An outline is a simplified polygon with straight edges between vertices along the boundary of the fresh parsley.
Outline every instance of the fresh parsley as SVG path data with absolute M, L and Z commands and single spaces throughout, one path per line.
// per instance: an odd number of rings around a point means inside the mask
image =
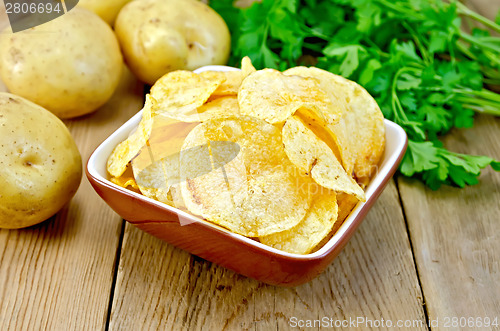
M 232 50 L 230 64 L 237 65 L 243 56 L 249 56 L 257 68 L 271 67 L 283 70 L 296 65 L 314 65 L 359 82 L 375 97 L 386 117 L 402 126 L 409 136 L 409 147 L 400 167 L 402 175 L 420 178 L 433 190 L 444 184 L 460 186 L 476 184 L 481 170 L 489 165 L 500 172 L 500 163 L 488 157 L 455 153 L 444 148 L 438 138 L 454 128 L 469 128 L 473 125 L 475 111 L 500 116 L 500 95 L 484 87 L 500 84 L 500 38 L 492 36 L 489 31 L 500 33 L 499 16 L 494 23 L 456 1 L 422 0 L 263 0 L 243 9 L 235 7 L 232 0 L 213 0 L 210 5 L 226 20 L 232 34 Z M 461 23 L 481 23 L 486 29 L 473 28 L 470 33 L 464 32 Z

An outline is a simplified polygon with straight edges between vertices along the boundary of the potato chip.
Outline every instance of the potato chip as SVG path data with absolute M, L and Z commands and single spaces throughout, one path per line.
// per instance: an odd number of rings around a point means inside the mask
M 167 173 L 166 169 L 171 169 L 175 166 L 179 167 L 179 160 L 168 156 L 178 154 L 181 149 L 184 139 L 191 130 L 198 123 L 183 123 L 161 116 L 156 116 L 153 120 L 153 125 L 148 143 L 144 145 L 136 156 L 132 159 L 131 163 L 134 175 L 140 190 L 142 194 L 148 197 L 168 204 L 177 207 L 182 206 L 173 193 L 172 183 L 179 183 L 178 171 L 173 170 Z M 177 173 L 177 179 L 171 177 Z
M 322 89 L 327 93 L 333 104 L 338 105 L 336 109 L 331 108 L 327 109 L 336 114 L 342 113 L 341 120 L 327 126 L 335 136 L 345 169 L 349 173 L 353 172 L 359 182 L 366 184 L 371 176 L 376 170 L 377 165 L 384 151 L 385 141 L 385 128 L 382 114 L 376 102 L 366 90 L 356 83 L 334 74 L 317 68 L 296 67 L 286 70 L 283 74 L 292 75 L 298 75 L 304 77 L 313 77 L 317 79 Z
M 377 170 L 377 166 L 384 152 L 385 146 L 385 127 L 383 115 L 377 103 L 371 95 L 362 87 L 358 84 L 354 82 L 337 75 L 333 75 L 333 85 L 339 95 L 343 95 L 348 106 L 346 114 L 342 117 L 342 121 L 345 122 L 347 135 L 351 135 L 350 146 L 355 152 L 356 157 L 354 167 L 354 174 L 358 180 L 364 185 L 368 184 L 369 179 Z
M 197 176 L 205 171 L 203 161 L 207 157 L 181 153 L 182 175 L 181 190 L 184 202 L 190 211 L 237 233 L 247 236 L 256 237 L 286 230 L 296 225 L 305 215 L 310 203 L 310 196 L 307 189 L 311 181 L 308 177 L 299 175 L 284 153 L 279 129 L 259 119 L 248 117 L 210 120 L 197 126 L 188 136 L 185 141 L 183 151 L 193 147 L 208 144 L 212 146 L 215 142 L 230 141 L 238 144 L 241 149 L 235 158 L 221 167 L 203 175 Z M 216 151 L 211 147 L 210 156 L 220 166 L 226 157 L 222 155 L 223 151 Z M 213 161 L 211 167 L 215 168 Z
M 215 142 L 210 142 L 210 145 L 206 144 L 193 147 L 166 156 L 156 161 L 152 159 L 150 164 L 142 169 L 137 168 L 133 161 L 134 175 L 141 192 L 148 197 L 152 197 L 160 201 L 179 207 L 184 205 L 179 191 L 180 175 L 180 157 L 181 152 L 185 158 L 192 159 L 196 158 L 198 162 L 198 166 L 189 168 L 197 171 L 197 173 L 190 173 L 189 176 L 194 178 L 205 174 L 222 166 L 236 157 L 239 151 L 239 145 L 228 141 L 219 141 Z M 210 155 L 218 155 L 218 159 Z
M 328 145 L 337 158 L 339 160 L 343 160 L 342 155 L 339 148 L 339 143 L 336 135 L 329 129 L 329 125 L 321 118 L 318 116 L 317 112 L 311 111 L 304 108 L 300 108 L 295 114 L 302 122 L 306 124 L 308 128 L 314 132 L 314 134 Z M 346 167 L 344 164 L 344 170 Z
M 180 152 L 184 140 L 191 130 L 199 124 L 198 122 L 190 123 L 186 123 L 173 120 L 163 116 L 156 116 L 153 121 L 153 125 L 149 139 L 148 144 L 144 145 L 136 156 L 131 162 L 137 170 L 141 170 L 155 161 L 163 158 L 169 155 Z
M 179 173 L 179 153 L 186 135 L 198 124 L 177 122 L 161 116 L 154 117 L 153 127 L 148 144 L 144 146 L 135 158 L 131 162 L 135 177 L 140 190 L 144 195 L 178 208 L 182 207 L 183 203 L 179 194 L 176 195 L 174 191 L 177 184 L 177 191 L 180 180 Z
M 179 70 L 168 73 L 160 78 L 151 88 L 151 96 L 158 102 L 153 109 L 153 115 L 160 115 L 175 119 L 181 120 L 182 114 L 192 112 L 203 105 L 216 89 L 221 85 L 224 80 L 223 78 L 212 77 L 211 79 L 206 79 L 201 75 L 188 71 Z
M 315 119 L 312 115 L 300 118 L 310 125 L 311 121 L 320 121 L 319 125 L 310 128 L 331 147 L 337 157 L 341 160 L 345 170 L 348 174 L 352 174 L 355 161 L 355 157 L 350 144 L 350 136 L 346 130 L 345 122 L 340 120 L 347 111 L 347 106 L 344 99 L 339 98 L 331 81 L 331 73 L 314 67 L 296 67 L 285 70 L 284 75 L 295 75 L 303 77 L 308 77 L 317 79 L 320 87 L 328 96 L 331 102 L 325 111 L 327 117 L 334 117 L 336 121 L 327 122 L 326 120 L 321 121 L 321 117 L 314 113 Z
M 180 122 L 161 116 L 154 117 L 153 127 L 148 144 L 145 145 L 138 154 L 131 162 L 140 191 L 146 196 L 169 204 L 178 208 L 183 208 L 184 204 L 181 197 L 179 185 L 180 181 L 180 152 L 185 138 L 188 134 L 198 123 L 186 123 Z
M 140 190 L 142 194 L 148 197 L 167 204 L 176 208 L 186 210 L 184 203 L 180 194 L 179 173 L 179 158 L 177 154 L 172 157 L 167 157 L 154 162 L 147 167 L 139 171 L 134 166 L 134 173 Z
M 201 106 L 190 111 L 182 113 L 175 114 L 176 119 L 181 121 L 190 123 L 199 122 L 203 122 L 212 119 L 233 117 L 239 115 L 239 106 L 238 101 L 236 96 L 224 96 L 213 99 Z
M 222 96 L 236 96 L 244 77 L 241 70 L 232 70 L 230 71 L 205 71 L 198 74 L 203 77 L 210 80 L 223 80 L 216 90 L 212 93 L 211 98 Z
M 337 219 L 329 234 L 322 239 L 311 252 L 311 253 L 316 251 L 320 249 L 329 241 L 351 213 L 352 209 L 356 206 L 359 201 L 356 197 L 343 193 L 338 193 L 337 196 L 338 214 Z
M 305 78 L 297 76 L 286 76 L 274 69 L 265 69 L 254 72 L 243 80 L 238 93 L 238 100 L 241 114 L 255 117 L 266 121 L 271 124 L 284 122 L 300 108 L 306 108 L 316 110 L 323 114 L 327 113 L 325 108 L 329 107 L 330 101 L 326 93 L 321 90 L 315 79 Z
M 350 214 L 356 205 L 358 204 L 359 200 L 354 197 L 354 196 L 343 193 L 339 193 L 337 196 L 338 208 L 339 210 L 338 215 L 338 219 L 340 222 L 344 222 L 345 220 Z
M 119 186 L 133 190 L 137 192 L 139 189 L 136 182 L 131 168 L 129 163 L 124 173 L 119 177 L 112 177 L 111 176 L 110 181 L 118 185 Z
M 337 220 L 338 206 L 337 208 L 336 194 L 332 191 L 328 191 L 314 196 L 310 208 L 304 218 L 294 227 L 289 230 L 258 238 L 264 244 L 286 252 L 298 254 L 306 254 L 310 252 L 329 234 Z
M 302 171 L 306 173 L 310 173 L 312 178 L 320 185 L 337 192 L 343 192 L 354 195 L 360 200 L 365 201 L 365 195 L 362 189 L 345 171 L 340 163 L 326 143 L 321 140 L 295 116 L 288 119 L 282 129 L 284 148 L 287 155 L 293 164 Z
M 152 116 L 152 109 L 156 105 L 156 100 L 149 95 L 146 95 L 146 101 L 142 113 L 142 118 L 135 132 L 129 136 L 126 140 L 117 145 L 111 154 L 107 161 L 107 171 L 114 177 L 120 177 L 125 172 L 127 165 L 137 154 L 146 143 L 151 133 L 153 123 Z
M 246 56 L 242 58 L 241 65 L 241 69 L 243 78 L 247 77 L 247 76 L 256 71 L 256 70 L 248 56 Z
M 134 190 L 139 190 L 139 188 L 133 177 L 127 177 L 121 176 L 119 177 L 111 177 L 110 180 L 113 183 L 124 188 L 128 188 Z
M 132 162 L 132 166 L 134 171 L 134 176 L 137 182 L 139 188 L 142 194 L 148 197 L 172 206 L 174 206 L 173 200 L 170 191 L 170 186 L 168 183 L 167 177 L 164 170 L 164 160 L 160 160 L 153 163 L 149 166 L 139 171 Z

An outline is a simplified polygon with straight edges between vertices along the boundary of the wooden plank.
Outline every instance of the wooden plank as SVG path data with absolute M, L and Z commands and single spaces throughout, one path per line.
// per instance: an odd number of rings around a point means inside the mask
M 90 330 L 105 329 L 119 239 L 122 228 L 122 221 L 99 197 L 91 187 L 86 178 L 82 178 L 82 182 L 76 195 L 59 213 L 47 221 L 37 226 L 22 230 L 0 230 L 0 330 L 64 330 L 71 329 Z M 81 153 L 84 166 L 93 149 L 111 133 L 141 108 L 143 102 L 142 87 L 126 69 L 118 90 L 110 101 L 95 113 L 74 120 L 66 121 Z
M 480 184 L 462 189 L 443 186 L 438 192 L 427 189 L 418 181 L 399 178 L 399 186 L 409 228 L 412 243 L 430 320 L 440 319 L 442 322 L 445 317 L 498 317 L 500 324 L 500 226 L 499 217 L 500 195 L 500 174 L 489 168 L 480 176 Z M 500 119 L 489 116 L 479 116 L 473 129 L 456 131 L 445 139 L 445 145 L 452 150 L 464 153 L 481 154 L 500 159 Z
M 500 263 L 500 226 L 498 214 L 500 203 L 500 174 L 488 169 L 482 175 L 480 185 L 463 189 L 444 187 L 435 192 L 426 188 L 419 182 L 402 178 L 398 180 L 420 278 L 425 298 L 429 321 L 439 321 L 433 329 L 444 329 L 445 318 L 460 317 L 498 318 L 500 324 Z M 474 129 L 455 131 L 445 139 L 445 145 L 456 152 L 488 155 L 500 160 L 500 119 L 487 116 L 478 116 Z M 468 6 L 490 19 L 494 18 L 500 7 L 500 0 L 468 0 Z
M 295 288 L 283 288 L 267 285 L 245 277 L 189 254 L 149 235 L 128 224 L 125 231 L 110 321 L 110 330 L 134 330 L 159 329 L 174 330 L 187 329 L 192 330 L 289 329 L 292 317 L 303 320 L 323 318 L 344 319 L 363 317 L 372 319 L 413 320 L 425 324 L 425 318 L 422 306 L 421 293 L 395 185 L 391 182 L 348 245 L 340 255 L 325 272 L 313 281 Z
M 500 1 L 498 0 L 468 0 L 463 2 L 469 7 L 469 8 L 477 12 L 493 21 L 494 21 L 499 9 L 500 9 Z M 481 26 L 482 29 L 485 26 Z

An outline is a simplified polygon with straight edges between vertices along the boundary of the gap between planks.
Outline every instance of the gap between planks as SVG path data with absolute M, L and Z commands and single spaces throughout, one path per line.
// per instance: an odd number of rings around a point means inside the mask
M 422 306 L 425 318 L 425 322 L 428 329 L 432 331 L 429 321 L 429 315 L 427 309 L 426 299 L 423 292 L 422 281 L 420 275 L 419 266 L 418 266 L 415 254 L 415 249 L 413 244 L 406 213 L 403 202 L 398 180 L 394 180 L 395 185 L 399 200 L 399 203 L 405 225 L 411 252 L 412 257 L 415 269 L 416 276 L 418 283 L 422 300 Z M 399 171 L 395 175 L 395 177 L 400 176 Z
M 125 229 L 125 224 L 126 222 L 123 218 L 121 221 L 121 226 L 119 239 L 116 252 L 113 274 L 112 282 L 110 288 L 110 293 L 109 298 L 108 309 L 105 322 L 105 330 L 107 331 L 109 330 L 109 326 L 113 301 L 115 290 L 118 271 L 120 260 Z

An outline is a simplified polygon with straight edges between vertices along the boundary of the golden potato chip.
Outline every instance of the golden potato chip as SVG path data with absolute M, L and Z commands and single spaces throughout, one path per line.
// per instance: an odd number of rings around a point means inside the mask
M 138 154 L 131 162 L 135 178 L 142 194 L 149 197 L 179 208 L 183 208 L 183 203 L 179 193 L 179 153 L 185 138 L 192 129 L 199 124 L 195 123 L 184 123 L 161 116 L 156 116 L 153 120 L 153 126 L 148 143 L 142 147 Z
M 329 234 L 322 239 L 311 252 L 311 253 L 316 251 L 322 248 L 335 234 L 346 219 L 350 214 L 353 208 L 358 204 L 359 200 L 354 196 L 343 193 L 338 193 L 337 196 L 338 214 L 337 219 Z
M 329 234 L 337 220 L 338 206 L 337 207 L 336 195 L 333 191 L 329 191 L 313 196 L 313 200 L 310 208 L 303 219 L 294 227 L 288 230 L 258 238 L 264 244 L 290 253 L 301 254 L 305 254 L 309 253 Z
M 180 151 L 185 138 L 193 128 L 199 124 L 198 122 L 190 123 L 181 122 L 162 116 L 156 116 L 153 120 L 153 125 L 149 139 L 148 144 L 143 146 L 137 155 L 133 158 L 132 163 L 137 170 L 141 170 L 155 161 Z
M 246 117 L 235 118 L 210 120 L 199 125 L 191 131 L 184 143 L 183 151 L 196 146 L 209 145 L 213 171 L 206 173 L 206 151 L 197 155 L 181 153 L 181 178 L 181 192 L 187 208 L 193 213 L 199 215 L 236 233 L 252 237 L 262 236 L 286 230 L 296 225 L 305 215 L 310 203 L 309 186 L 313 182 L 306 176 L 300 176 L 284 153 L 280 130 L 274 126 L 256 118 Z M 230 159 L 226 154 L 232 155 L 220 148 L 218 152 L 212 146 L 223 141 L 230 141 L 239 145 L 240 150 L 236 157 L 224 164 L 224 160 Z
M 296 117 L 294 116 L 288 119 L 282 129 L 284 148 L 287 155 L 293 164 L 302 171 L 306 173 L 310 173 L 312 178 L 320 185 L 337 192 L 343 192 L 354 195 L 360 200 L 365 201 L 365 195 L 362 189 L 345 171 L 340 163 L 326 143 L 321 140 Z
M 118 185 L 119 186 L 130 189 L 137 192 L 139 191 L 137 184 L 133 175 L 132 169 L 129 163 L 124 173 L 119 177 L 112 177 L 111 176 L 110 181 Z
M 179 168 L 178 159 L 174 157 L 168 158 L 169 157 L 156 161 L 149 166 L 141 170 L 140 171 L 134 168 L 139 189 L 142 194 L 148 197 L 167 204 L 176 208 L 186 210 L 184 203 L 180 194 L 179 177 L 178 170 L 175 172 L 175 167 Z
M 132 167 L 134 171 L 134 176 L 140 191 L 144 195 L 148 197 L 172 206 L 174 206 L 173 199 L 170 192 L 170 186 L 168 183 L 167 177 L 164 170 L 164 160 L 160 160 L 153 163 L 149 166 L 139 171 L 132 162 Z
M 160 126 L 153 129 L 149 143 L 143 147 L 138 155 L 131 161 L 132 167 L 136 181 L 142 194 L 153 199 L 166 203 L 172 206 L 177 206 L 174 202 L 174 198 L 171 191 L 173 185 L 178 184 L 179 180 L 179 167 L 180 167 L 178 154 L 185 136 L 182 136 L 183 125 L 178 132 L 182 134 L 180 138 L 175 135 L 168 135 L 172 140 L 166 140 L 162 143 L 152 143 L 158 141 L 158 134 L 168 130 L 160 130 L 170 126 Z M 172 123 L 169 132 L 173 132 L 173 129 L 179 127 L 176 123 Z M 167 135 L 161 135 L 162 138 Z
M 385 127 L 383 115 L 377 103 L 371 95 L 362 87 L 358 84 L 354 82 L 337 75 L 333 75 L 333 85 L 339 95 L 343 95 L 348 106 L 346 114 L 341 119 L 345 124 L 347 135 L 351 135 L 350 146 L 355 152 L 354 176 L 364 185 L 368 184 L 369 179 L 377 170 L 377 166 L 384 152 L 385 146 Z
M 236 96 L 224 96 L 213 99 L 201 106 L 190 111 L 182 113 L 179 113 L 175 116 L 177 120 L 190 123 L 199 122 L 203 122 L 211 119 L 222 118 L 226 118 L 235 116 L 239 115 L 239 108 L 238 101 Z
M 345 221 L 345 220 L 350 214 L 359 201 L 356 197 L 344 193 L 340 193 L 337 195 L 338 209 L 339 209 L 338 216 L 338 220 L 341 222 Z
M 124 188 L 129 188 L 133 190 L 137 190 L 139 189 L 135 180 L 133 177 L 127 177 L 121 176 L 119 177 L 111 177 L 110 181 Z
M 150 136 L 153 123 L 152 116 L 152 109 L 155 105 L 157 101 L 149 95 L 146 95 L 146 101 L 142 113 L 142 118 L 135 132 L 128 137 L 127 139 L 116 146 L 107 161 L 107 171 L 114 177 L 120 177 L 125 172 L 127 165 L 137 154 L 146 143 Z
M 241 70 L 232 70 L 230 71 L 205 71 L 200 73 L 201 76 L 209 80 L 223 80 L 216 90 L 212 93 L 211 98 L 222 96 L 236 96 L 238 92 L 240 86 L 244 77 Z
M 350 141 L 351 137 L 345 127 L 345 122 L 340 120 L 347 111 L 347 106 L 345 100 L 339 97 L 331 81 L 331 73 L 314 67 L 304 67 L 300 66 L 288 69 L 283 73 L 286 75 L 293 75 L 305 77 L 315 78 L 319 84 L 320 88 L 327 94 L 331 102 L 325 110 L 327 118 L 332 117 L 337 120 L 328 122 L 330 121 L 323 120 L 316 114 L 307 114 L 308 116 L 302 116 L 301 119 L 308 123 L 319 121 L 319 125 L 311 128 L 317 135 L 329 145 L 342 163 L 347 173 L 352 175 L 355 161 L 355 156 L 351 149 Z
M 248 56 L 246 56 L 242 58 L 241 65 L 241 69 L 243 78 L 247 77 L 247 76 L 256 71 L 256 70 Z
M 193 147 L 165 156 L 158 160 L 151 159 L 150 164 L 140 169 L 134 159 L 132 163 L 134 171 L 134 176 L 141 191 L 145 196 L 154 197 L 159 200 L 179 207 L 179 201 L 182 201 L 180 194 L 172 191 L 173 187 L 179 193 L 179 184 L 181 180 L 180 173 L 181 166 L 180 161 L 181 153 L 185 159 L 197 159 L 197 167 L 191 167 L 187 168 L 197 172 L 189 172 L 189 176 L 193 178 L 206 174 L 222 166 L 236 157 L 239 151 L 239 145 L 228 141 L 211 141 L 210 145 L 206 144 Z
M 298 75 L 304 77 L 312 77 L 317 79 L 321 87 L 329 96 L 336 108 L 328 108 L 329 111 L 337 114 L 342 113 L 341 120 L 327 126 L 335 136 L 345 169 L 349 174 L 353 172 L 360 183 L 366 184 L 373 173 L 384 151 L 385 141 L 385 128 L 382 114 L 376 102 L 370 94 L 358 84 L 342 77 L 317 68 L 296 67 L 286 70 L 283 74 L 292 75 Z
M 300 108 L 306 108 L 316 110 L 324 114 L 328 112 L 324 109 L 329 107 L 330 101 L 325 93 L 319 86 L 315 79 L 305 78 L 297 76 L 286 76 L 274 69 L 265 69 L 254 72 L 243 80 L 238 93 L 238 100 L 241 114 L 255 117 L 266 121 L 271 124 L 283 122 Z
M 203 71 L 199 73 L 197 73 L 198 75 L 207 80 L 210 80 L 221 81 L 221 85 L 219 85 L 219 87 L 226 81 L 226 77 L 225 72 L 220 71 L 216 71 L 208 70 L 207 71 Z
M 329 125 L 325 122 L 325 120 L 318 116 L 317 112 L 311 111 L 304 108 L 300 108 L 295 114 L 309 129 L 313 131 L 315 135 L 326 143 L 330 148 L 337 158 L 339 160 L 343 160 L 342 155 L 339 148 L 339 143 L 336 135 L 329 129 Z M 344 163 L 344 169 L 347 169 Z
M 214 77 L 210 79 L 205 78 L 201 75 L 188 71 L 179 70 L 168 73 L 160 78 L 151 88 L 151 96 L 158 102 L 153 109 L 153 115 L 160 115 L 175 119 L 183 120 L 181 115 L 195 111 L 197 108 L 202 106 L 213 93 L 222 83 L 225 79 Z

